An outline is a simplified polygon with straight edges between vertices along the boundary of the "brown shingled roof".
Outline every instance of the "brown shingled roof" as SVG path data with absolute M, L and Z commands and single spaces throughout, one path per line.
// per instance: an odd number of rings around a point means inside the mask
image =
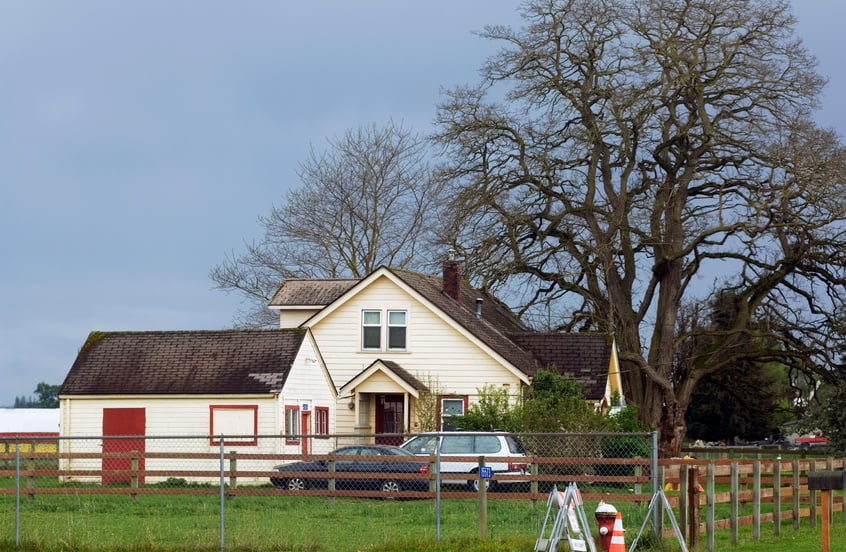
M 423 391 L 428 390 L 428 387 L 395 361 L 385 360 L 379 360 L 384 366 L 390 370 L 405 382 L 417 391 Z
M 174 331 L 126 332 L 92 332 L 80 351 L 60 390 L 60 395 L 142 394 L 263 394 L 281 390 L 305 336 L 304 330 L 276 329 L 270 330 Z
M 288 279 L 279 288 L 270 302 L 269 307 L 312 306 L 324 306 L 331 303 L 361 280 L 355 279 Z
M 586 399 L 599 400 L 604 396 L 612 352 L 612 344 L 606 336 L 598 334 L 578 333 L 549 333 L 527 332 L 509 335 L 511 340 L 524 349 L 532 352 L 536 359 L 540 368 L 548 368 L 581 383 Z

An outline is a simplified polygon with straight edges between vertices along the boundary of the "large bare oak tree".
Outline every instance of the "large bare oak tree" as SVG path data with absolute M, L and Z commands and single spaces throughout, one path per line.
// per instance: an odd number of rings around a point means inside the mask
M 259 219 L 265 231 L 263 239 L 247 244 L 245 253 L 230 255 L 209 273 L 218 289 L 243 294 L 247 307 L 240 315 L 238 325 L 251 326 L 272 325 L 278 322 L 265 307 L 281 283 L 288 278 L 360 278 L 383 265 L 400 268 L 419 269 L 434 263 L 435 256 L 431 248 L 440 200 L 440 186 L 429 169 L 426 139 L 395 122 L 382 126 L 370 125 L 347 131 L 342 137 L 330 140 L 325 151 L 312 150 L 299 169 L 300 184 L 287 192 L 281 205 L 272 208 L 269 215 Z
M 684 412 L 698 379 L 744 360 L 774 360 L 836 380 L 840 368 L 831 339 L 839 339 L 846 298 L 846 224 L 843 147 L 836 133 L 819 127 L 810 119 L 825 81 L 815 71 L 815 61 L 795 36 L 789 3 L 781 0 L 532 0 L 523 6 L 524 28 L 487 27 L 481 35 L 501 43 L 503 48 L 482 67 L 482 84 L 450 90 L 439 109 L 438 137 L 449 156 L 443 174 L 454 188 L 455 243 L 483 286 L 519 294 L 516 306 L 525 316 L 544 312 L 550 325 L 561 330 L 595 329 L 616 336 L 629 401 L 637 403 L 643 421 L 659 429 L 661 455 L 677 455 L 685 433 Z M 730 320 L 718 327 L 692 328 L 707 335 L 708 348 L 680 362 L 674 355 L 681 343 L 695 337 L 677 332 L 677 320 L 682 304 L 704 300 L 714 289 L 729 290 L 737 301 Z

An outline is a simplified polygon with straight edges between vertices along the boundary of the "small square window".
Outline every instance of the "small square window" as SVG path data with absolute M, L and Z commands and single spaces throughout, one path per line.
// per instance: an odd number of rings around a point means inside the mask
M 457 419 L 465 415 L 465 399 L 462 397 L 455 397 L 451 398 L 445 398 L 441 399 L 441 431 L 448 431 L 457 429 Z
M 464 416 L 464 398 L 446 398 L 442 400 L 442 412 L 443 416 Z

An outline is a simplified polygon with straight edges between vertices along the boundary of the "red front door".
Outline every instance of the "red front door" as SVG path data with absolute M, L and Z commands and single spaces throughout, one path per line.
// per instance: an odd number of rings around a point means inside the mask
M 310 411 L 303 411 L 302 414 L 301 432 L 302 434 L 302 454 L 310 454 L 310 437 L 311 432 L 310 425 Z
M 400 445 L 403 440 L 404 424 L 404 399 L 403 395 L 378 395 L 376 398 L 376 444 Z M 379 434 L 394 434 L 396 435 L 384 436 Z
M 103 442 L 102 479 L 102 484 L 117 483 L 127 483 L 131 481 L 132 457 L 133 450 L 142 456 L 138 459 L 138 467 L 139 471 L 144 471 L 144 460 L 145 442 L 144 438 L 126 439 L 103 438 Z M 130 436 L 141 437 L 145 436 L 146 421 L 144 408 L 103 408 L 103 437 L 120 436 Z M 143 476 L 139 476 L 139 484 L 143 484 Z M 126 471 L 124 473 L 115 473 L 116 470 Z M 121 455 L 117 457 L 108 456 L 114 454 Z

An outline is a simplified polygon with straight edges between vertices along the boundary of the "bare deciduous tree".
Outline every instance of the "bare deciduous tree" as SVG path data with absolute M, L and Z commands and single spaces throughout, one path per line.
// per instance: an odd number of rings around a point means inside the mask
M 552 326 L 565 330 L 594 329 L 616 335 L 628 399 L 638 404 L 643 421 L 659 429 L 662 455 L 677 455 L 685 433 L 684 412 L 696 383 L 705 375 L 749 359 L 768 360 L 778 351 L 779 362 L 831 376 L 836 362 L 828 339 L 846 305 L 846 208 L 844 148 L 834 132 L 816 127 L 810 118 L 825 80 L 815 72 L 815 61 L 793 34 L 794 19 L 786 0 L 531 0 L 524 7 L 525 28 L 487 27 L 481 36 L 502 42 L 505 47 L 484 66 L 482 85 L 451 90 L 439 110 L 439 138 L 451 157 L 443 173 L 455 185 L 456 246 L 466 257 L 482 287 L 520 292 L 517 308 L 525 317 L 546 309 Z M 702 300 L 712 286 L 731 291 L 739 303 L 724 328 L 708 328 L 710 349 L 691 360 L 683 378 L 673 376 L 674 352 L 686 336 L 675 333 L 682 301 Z M 747 346 L 756 342 L 768 344 L 760 352 Z
M 317 278 L 362 277 L 382 265 L 399 268 L 420 269 L 435 262 L 430 250 L 441 197 L 439 184 L 432 178 L 427 161 L 426 141 L 418 135 L 392 122 L 382 127 L 367 126 L 346 132 L 343 137 L 331 140 L 325 152 L 312 151 L 299 170 L 301 185 L 288 191 L 281 206 L 272 208 L 269 216 L 259 218 L 266 232 L 261 240 L 248 244 L 246 253 L 230 255 L 209 274 L 219 289 L 241 293 L 247 300 L 248 306 L 237 323 L 248 326 L 272 325 L 275 321 L 265 307 L 280 284 L 287 278 Z

